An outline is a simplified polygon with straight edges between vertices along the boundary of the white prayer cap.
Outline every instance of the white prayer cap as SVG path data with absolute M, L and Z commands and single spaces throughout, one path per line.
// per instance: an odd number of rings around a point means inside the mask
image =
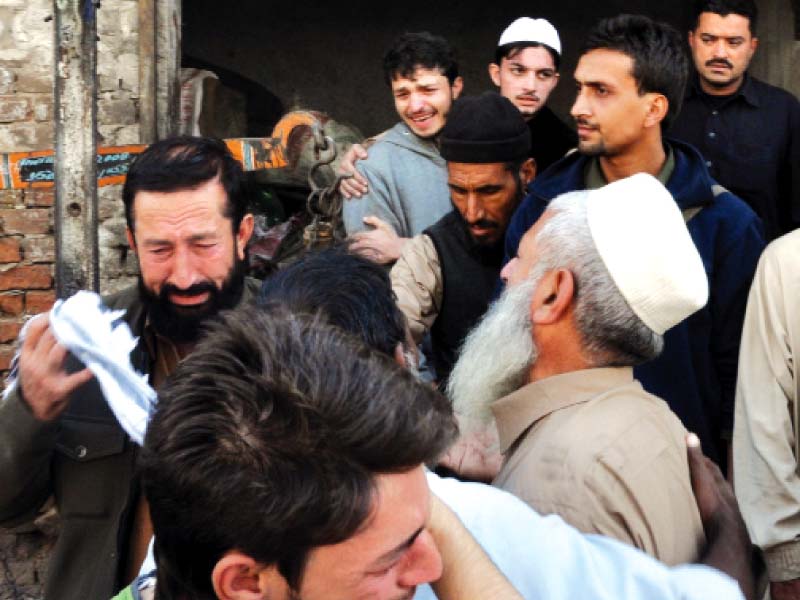
M 635 314 L 651 329 L 658 334 L 662 334 L 704 306 L 708 299 L 708 281 L 701 258 L 690 236 L 680 210 L 671 195 L 661 183 L 651 175 L 640 173 L 588 192 L 587 201 L 587 213 L 588 225 L 597 250 L 617 287 Z
M 544 19 L 533 19 L 529 17 L 521 17 L 512 22 L 503 32 L 498 42 L 498 46 L 502 46 L 514 43 L 526 42 L 542 44 L 551 48 L 560 56 L 562 51 L 560 39 L 558 33 L 552 24 L 548 21 Z

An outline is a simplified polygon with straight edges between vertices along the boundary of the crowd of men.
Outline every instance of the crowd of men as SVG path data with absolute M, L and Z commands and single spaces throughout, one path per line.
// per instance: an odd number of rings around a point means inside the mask
M 139 284 L 103 300 L 119 310 L 137 341 L 129 361 L 159 393 L 141 448 L 122 429 L 91 370 L 78 361 L 44 316 L 32 320 L 21 339 L 16 378 L 0 402 L 0 526 L 12 527 L 32 519 L 51 496 L 63 523 L 48 569 L 46 599 L 196 600 L 467 598 L 742 598 L 800 599 L 800 482 L 799 469 L 800 233 L 792 232 L 800 219 L 800 105 L 791 94 L 754 79 L 746 70 L 757 46 L 757 13 L 752 0 L 699 0 L 688 39 L 694 75 L 680 34 L 646 16 L 622 15 L 602 20 L 586 35 L 575 72 L 574 132 L 545 105 L 560 76 L 561 41 L 546 19 L 518 18 L 502 32 L 488 74 L 500 91 L 463 97 L 457 61 L 446 40 L 428 33 L 404 33 L 385 54 L 384 71 L 400 120 L 393 128 L 350 150 L 342 166 L 346 244 L 306 255 L 261 283 L 246 276 L 245 259 L 254 224 L 242 168 L 219 139 L 183 137 L 157 141 L 132 162 L 123 190 L 128 240 L 140 263 Z

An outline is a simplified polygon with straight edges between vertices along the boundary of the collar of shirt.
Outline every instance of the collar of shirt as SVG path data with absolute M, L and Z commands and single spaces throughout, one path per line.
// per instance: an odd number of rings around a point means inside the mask
M 741 98 L 753 107 L 760 108 L 760 99 L 756 89 L 752 83 L 752 79 L 746 71 L 743 76 L 743 81 L 738 90 L 731 95 L 729 101 L 726 105 L 738 98 Z M 695 74 L 687 88 L 686 98 L 695 97 L 703 97 L 705 94 L 700 86 L 699 77 Z
M 610 389 L 633 382 L 633 370 L 629 367 L 599 368 L 576 371 L 553 376 L 526 385 L 505 397 L 494 402 L 491 406 L 497 425 L 501 452 L 506 453 L 511 446 L 537 421 L 558 410 L 585 402 Z
M 588 161 L 584 178 L 586 189 L 598 189 L 608 184 L 600 165 L 599 157 L 594 156 Z M 666 187 L 669 180 L 675 169 L 675 158 L 673 150 L 669 145 L 665 145 L 666 159 L 656 178 Z

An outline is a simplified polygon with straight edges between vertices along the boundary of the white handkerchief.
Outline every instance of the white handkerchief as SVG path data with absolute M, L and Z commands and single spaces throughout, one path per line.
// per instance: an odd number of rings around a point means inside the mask
M 156 392 L 147 384 L 147 376 L 137 372 L 130 363 L 130 354 L 137 344 L 126 322 L 121 319 L 125 311 L 107 309 L 98 293 L 80 291 L 66 300 L 58 300 L 49 313 L 50 325 L 56 339 L 93 372 L 113 413 L 121 426 L 136 443 L 142 444 L 148 420 L 156 401 Z M 16 384 L 16 370 L 12 368 L 5 394 Z M 20 346 L 27 329 L 27 322 L 20 335 Z

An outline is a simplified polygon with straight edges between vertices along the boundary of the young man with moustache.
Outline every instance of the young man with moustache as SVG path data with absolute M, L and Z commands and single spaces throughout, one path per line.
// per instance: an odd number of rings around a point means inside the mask
M 761 81 L 747 73 L 747 69 L 758 45 L 756 31 L 758 12 L 754 0 L 696 0 L 694 10 L 694 26 L 687 36 L 696 72 L 690 81 L 681 111 L 668 135 L 692 144 L 700 151 L 712 176 L 750 205 L 763 221 L 767 239 L 771 240 L 800 226 L 800 103 L 791 93 Z
M 419 233 L 451 210 L 445 174 L 445 163 L 438 150 L 438 137 L 445 123 L 453 101 L 459 96 L 463 85 L 452 49 L 443 38 L 423 32 L 405 34 L 398 39 L 384 57 L 384 74 L 393 96 L 396 110 L 402 120 L 382 136 L 370 148 L 369 157 L 358 164 L 370 190 L 359 201 L 345 202 L 343 216 L 346 233 L 355 240 L 352 248 L 381 263 L 392 263 L 397 259 L 407 239 Z
M 549 96 L 558 83 L 561 52 L 561 43 L 557 31 L 548 20 L 521 17 L 509 25 L 501 34 L 495 54 L 495 61 L 489 65 L 489 75 L 501 94 L 507 98 L 516 106 L 527 123 L 531 134 L 531 145 L 530 156 L 535 160 L 537 172 L 542 172 L 576 146 L 578 141 L 575 132 L 560 120 L 546 104 Z
M 664 350 L 658 358 L 636 367 L 635 374 L 647 391 L 664 399 L 689 430 L 699 434 L 705 453 L 726 470 L 733 415 L 738 351 L 747 293 L 764 242 L 760 220 L 745 203 L 713 181 L 699 152 L 687 144 L 663 138 L 662 129 L 668 127 L 678 111 L 687 79 L 687 62 L 679 35 L 672 28 L 643 16 L 622 15 L 601 21 L 589 35 L 575 72 L 578 93 L 571 112 L 578 126 L 579 150 L 553 165 L 545 175 L 538 177 L 510 223 L 506 239 L 506 258 L 516 257 L 521 237 L 541 215 L 552 198 L 569 191 L 595 188 L 640 172 L 649 173 L 664 183 L 683 212 L 690 233 L 701 255 L 710 282 L 710 300 L 708 305 L 666 333 Z
M 109 598 L 137 574 L 152 533 L 147 504 L 143 500 L 134 467 L 139 448 L 124 432 L 106 403 L 97 381 L 56 340 L 45 317 L 31 323 L 20 350 L 17 385 L 0 405 L 0 437 L 3 441 L 0 466 L 0 524 L 11 527 L 29 520 L 52 494 L 61 518 L 61 532 L 50 560 L 44 597 L 61 600 Z M 105 299 L 108 308 L 126 310 L 124 318 L 139 342 L 131 354 L 131 365 L 148 376 L 150 385 L 157 388 L 193 348 L 203 326 L 221 311 L 249 301 L 257 290 L 256 281 L 245 279 L 245 248 L 253 229 L 242 169 L 221 140 L 185 137 L 156 142 L 133 161 L 123 189 L 128 239 L 140 265 L 139 284 Z
M 530 158 L 530 133 L 519 111 L 508 99 L 493 92 L 488 92 L 480 96 L 462 98 L 456 101 L 440 137 L 440 153 L 446 161 L 452 211 L 408 242 L 391 272 L 392 284 L 399 305 L 406 317 L 414 341 L 419 344 L 426 333 L 431 332 L 432 350 L 431 356 L 437 382 L 445 382 L 465 336 L 483 314 L 494 292 L 502 263 L 505 228 L 536 171 L 534 160 Z

